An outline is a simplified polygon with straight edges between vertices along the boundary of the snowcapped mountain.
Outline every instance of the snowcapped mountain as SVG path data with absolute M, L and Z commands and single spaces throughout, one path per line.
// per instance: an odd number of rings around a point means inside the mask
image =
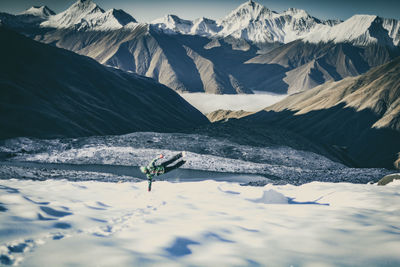
M 163 31 L 173 33 L 178 32 L 183 34 L 187 34 L 191 32 L 191 28 L 193 27 L 193 22 L 189 20 L 186 20 L 182 19 L 175 15 L 167 15 L 162 18 L 156 20 L 152 22 L 156 27 Z
M 203 36 L 214 36 L 221 30 L 221 26 L 217 25 L 216 21 L 209 19 L 205 18 L 201 18 L 193 20 L 194 21 L 182 19 L 175 15 L 167 15 L 162 18 L 154 20 L 151 24 L 154 29 L 158 29 L 166 33 L 172 34 L 176 33 L 196 35 Z
M 43 18 L 44 19 L 45 19 L 56 14 L 55 12 L 50 9 L 46 6 L 34 6 L 30 8 L 21 13 L 20 15 L 31 15 Z
M 349 76 L 356 76 L 364 73 L 371 68 L 387 62 L 400 55 L 400 21 L 392 19 L 384 19 L 374 16 L 357 15 L 343 22 L 331 20 L 323 21 L 311 16 L 304 10 L 291 8 L 281 13 L 275 12 L 253 1 L 247 1 L 234 10 L 224 18 L 216 21 L 205 18 L 185 20 L 173 15 L 168 15 L 149 24 L 137 23 L 132 17 L 121 10 L 111 10 L 105 11 L 91 0 L 79 0 L 63 12 L 45 19 L 27 15 L 12 15 L 0 12 L 0 20 L 6 25 L 36 40 L 55 45 L 91 57 L 101 63 L 152 78 L 180 92 L 203 92 L 223 94 L 250 93 L 254 91 L 267 91 L 277 93 L 293 93 L 309 89 L 330 80 L 337 81 Z M 36 22 L 31 24 L 28 19 L 34 18 Z
M 222 27 L 220 26 L 213 20 L 206 18 L 202 17 L 204 18 L 199 18 L 194 20 L 193 22 L 193 26 L 191 30 L 191 34 L 199 35 L 204 36 L 214 36 L 220 31 Z M 209 35 L 206 34 L 208 33 Z
M 312 17 L 303 10 L 293 8 L 281 13 L 277 13 L 253 1 L 248 1 L 240 6 L 229 14 L 228 16 L 218 22 L 224 29 L 219 33 L 224 36 L 230 35 L 237 38 L 244 38 L 244 39 L 256 42 L 276 42 L 287 43 L 297 39 L 314 30 L 321 28 L 329 28 L 329 24 Z
M 112 10 L 105 11 L 91 0 L 79 0 L 65 11 L 53 16 L 49 17 L 49 19 L 40 24 L 42 27 L 63 28 L 74 28 L 77 30 L 107 30 L 118 29 L 131 22 L 137 22 L 134 18 L 122 10 L 110 9 Z
M 234 10 L 224 18 L 216 21 L 208 19 L 198 19 L 193 21 L 181 19 L 174 15 L 170 15 L 152 22 L 155 27 L 169 34 L 174 33 L 188 34 L 212 37 L 224 37 L 231 36 L 235 38 L 242 39 L 258 43 L 272 43 L 276 42 L 285 44 L 297 40 L 302 39 L 305 41 L 314 43 L 334 41 L 336 43 L 351 43 L 358 46 L 365 46 L 370 44 L 393 45 L 398 46 L 400 39 L 400 21 L 393 19 L 387 19 L 369 15 L 356 15 L 343 22 L 336 20 L 320 20 L 311 16 L 305 11 L 301 9 L 291 8 L 281 13 L 278 13 L 269 9 L 262 5 L 251 0 L 244 3 Z M 204 26 L 199 29 L 197 26 L 199 20 Z
M 253 1 L 248 1 L 241 5 L 221 20 L 216 21 L 204 18 L 192 21 L 188 20 L 183 20 L 176 16 L 170 15 L 152 22 L 153 25 L 167 33 L 171 33 L 175 32 L 183 34 L 194 34 L 204 36 L 225 37 L 230 36 L 255 42 L 267 42 L 271 43 L 276 42 L 287 43 L 297 39 L 315 30 L 323 28 L 329 28 L 339 22 L 335 21 L 321 21 L 307 14 L 304 10 L 291 8 L 282 13 L 275 12 Z
M 37 28 L 41 22 L 48 20 L 47 19 L 52 16 L 56 13 L 50 9 L 46 6 L 34 6 L 30 8 L 17 15 L 14 15 L 0 12 L 0 23 L 12 28 L 19 29 L 23 32 L 27 29 Z
M 336 25 L 332 27 L 321 28 L 304 37 L 304 41 L 315 43 L 323 42 L 326 43 L 331 41 L 337 43 L 350 43 L 357 46 L 366 46 L 370 44 L 378 44 L 391 46 L 398 45 L 400 33 L 399 32 L 399 21 L 387 19 L 383 19 L 377 16 L 371 15 L 355 15 L 342 23 Z

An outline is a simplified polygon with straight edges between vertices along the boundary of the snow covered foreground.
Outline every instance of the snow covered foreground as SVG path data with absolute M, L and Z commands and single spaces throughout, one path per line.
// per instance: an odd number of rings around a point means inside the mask
M 325 183 L 315 182 L 298 186 L 287 185 L 283 186 L 245 187 L 235 183 L 209 181 L 176 183 L 161 181 L 154 183 L 154 189 L 150 193 L 146 191 L 146 182 L 135 183 L 73 182 L 65 180 L 29 181 L 12 179 L 0 181 L 0 263 L 4 265 L 39 266 L 286 266 L 400 266 L 400 228 L 397 224 L 400 220 L 400 181 L 381 187 L 371 184 L 364 185 L 345 183 Z

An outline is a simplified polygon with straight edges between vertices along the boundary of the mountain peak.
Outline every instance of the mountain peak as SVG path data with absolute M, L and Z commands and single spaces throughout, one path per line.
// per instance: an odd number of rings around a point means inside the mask
M 124 26 L 127 24 L 132 22 L 137 23 L 137 22 L 132 16 L 121 9 L 114 9 L 114 8 L 112 9 L 107 11 L 106 13 L 108 12 L 112 14 L 113 15 L 115 19 L 117 19 L 119 23 L 123 26 Z
M 207 36 L 213 36 L 217 34 L 221 29 L 214 20 L 203 17 L 202 18 L 198 18 L 192 21 L 188 20 L 182 19 L 175 15 L 170 14 L 155 20 L 151 22 L 153 29 L 157 29 L 162 31 L 168 34 L 173 34 L 177 33 L 194 35 Z
M 258 6 L 262 6 L 262 5 L 252 0 L 250 0 L 246 2 L 241 5 L 242 6 L 247 6 L 245 5 L 250 6 L 253 8 L 256 8 Z
M 171 26 L 175 27 L 181 24 L 186 25 L 191 25 L 193 24 L 192 21 L 183 19 L 173 14 L 168 14 L 163 17 L 155 20 L 151 23 L 154 24 L 164 24 L 169 27 L 166 28 L 168 28 Z
M 40 25 L 44 27 L 65 28 L 69 28 L 73 27 L 79 30 L 101 30 L 118 29 L 131 22 L 137 22 L 133 17 L 122 10 L 118 9 L 111 9 L 106 12 L 94 2 L 91 0 L 79 0 L 66 10 L 56 15 L 51 17 Z
M 317 43 L 322 42 L 326 43 L 332 41 L 336 43 L 350 43 L 357 46 L 365 46 L 371 44 L 380 44 L 392 46 L 395 45 L 394 42 L 388 34 L 388 30 L 385 27 L 383 19 L 375 15 L 354 15 L 345 21 L 332 27 L 322 29 L 306 36 L 303 40 L 313 43 Z
M 176 15 L 170 14 L 168 14 L 163 17 L 152 21 L 153 26 L 157 29 L 158 29 L 167 33 L 173 33 L 180 32 L 178 33 L 188 34 L 191 30 L 192 25 L 193 27 L 193 22 L 189 20 L 185 20 L 180 18 Z
M 104 13 L 104 10 L 99 7 L 96 3 L 91 0 L 79 0 L 76 2 L 68 9 L 67 10 L 75 11 L 75 12 L 79 11 L 86 12 L 96 12 L 100 11 L 100 12 Z
M 21 15 L 31 15 L 43 18 L 47 18 L 53 15 L 55 15 L 55 12 L 50 9 L 46 6 L 32 6 L 32 7 L 28 9 L 21 13 Z
M 266 15 L 269 16 L 273 14 L 273 12 L 264 6 L 254 1 L 250 0 L 242 4 L 237 8 L 230 13 L 225 19 L 222 19 L 225 21 L 239 17 L 242 19 L 251 20 L 256 20 L 261 18 L 261 17 Z
M 291 8 L 282 13 L 277 13 L 254 1 L 250 0 L 243 3 L 231 12 L 224 18 L 216 21 L 208 19 L 197 19 L 193 21 L 184 20 L 174 15 L 168 15 L 162 18 L 155 20 L 151 23 L 155 28 L 171 34 L 177 33 L 186 34 L 194 34 L 204 36 L 216 36 L 223 37 L 230 36 L 236 38 L 243 39 L 255 42 L 278 42 L 287 43 L 296 40 L 312 31 L 316 28 L 329 27 L 336 23 L 332 22 L 323 22 L 311 16 L 305 11 L 301 9 Z
M 288 14 L 293 16 L 296 17 L 306 17 L 310 16 L 305 10 L 301 9 L 294 8 L 290 8 L 284 12 L 284 14 Z
M 244 39 L 256 42 L 279 42 L 286 43 L 297 39 L 301 36 L 303 36 L 322 24 L 319 20 L 310 16 L 306 11 L 299 9 L 291 8 L 282 13 L 277 13 L 254 1 L 247 1 L 234 10 L 227 17 L 217 22 L 222 28 L 220 34 L 224 36 L 232 36 L 236 38 L 244 38 Z

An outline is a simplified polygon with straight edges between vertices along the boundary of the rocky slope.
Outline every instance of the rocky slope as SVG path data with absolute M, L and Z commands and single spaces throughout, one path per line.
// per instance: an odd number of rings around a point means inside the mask
M 121 134 L 137 131 L 154 131 L 158 132 L 175 131 L 208 123 L 207 118 L 190 105 L 171 89 L 157 83 L 150 79 L 111 68 L 106 67 L 89 58 L 58 48 L 36 42 L 4 28 L 0 26 L 0 39 L 5 41 L 0 41 L 0 54 L 2 59 L 0 63 L 0 83 L 2 89 L 0 93 L 0 139 L 23 136 L 45 137 L 66 136 L 79 136 Z
M 294 93 L 315 87 L 328 81 L 338 81 L 348 77 L 357 76 L 366 72 L 371 68 L 381 65 L 391 60 L 400 55 L 400 48 L 372 43 L 364 46 L 355 46 L 349 43 L 320 42 L 318 43 L 305 42 L 298 40 L 282 46 L 262 55 L 259 55 L 247 61 L 246 64 L 257 65 L 270 65 L 279 66 L 283 69 L 284 77 L 277 80 L 275 75 L 270 78 L 251 80 L 254 82 L 261 83 L 266 88 L 278 88 L 285 90 L 289 93 Z
M 236 119 L 241 118 L 252 114 L 255 112 L 250 112 L 242 110 L 237 111 L 227 110 L 223 110 L 221 109 L 207 114 L 207 118 L 212 122 L 222 121 L 226 121 L 233 118 Z
M 245 119 L 249 123 L 265 124 L 278 126 L 290 129 L 310 138 L 339 148 L 355 161 L 356 165 L 366 167 L 382 167 L 393 168 L 395 162 L 400 151 L 400 75 L 400 57 L 390 62 L 375 68 L 365 74 L 358 77 L 347 78 L 338 82 L 327 83 L 305 92 L 295 94 L 268 108 Z

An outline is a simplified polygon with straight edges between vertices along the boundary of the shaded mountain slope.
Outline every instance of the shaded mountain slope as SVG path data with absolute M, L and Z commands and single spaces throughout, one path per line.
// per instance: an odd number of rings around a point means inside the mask
M 257 55 L 258 46 L 233 37 L 212 39 L 195 35 L 168 34 L 154 29 L 152 26 L 137 23 L 128 25 L 121 29 L 110 31 L 76 31 L 72 29 L 58 29 L 35 35 L 35 39 L 42 42 L 52 44 L 93 58 L 101 63 L 150 77 L 180 92 L 201 92 L 230 94 L 235 93 L 249 93 L 253 91 L 268 91 L 278 93 L 294 93 L 300 91 L 307 90 L 330 80 L 338 81 L 346 77 L 363 74 L 371 68 L 385 63 L 400 55 L 400 48 L 373 44 L 359 47 L 346 43 L 306 43 L 300 40 L 275 48 L 265 54 Z
M 110 31 L 76 31 L 72 29 L 58 29 L 42 34 L 37 34 L 35 40 L 55 45 L 93 58 L 103 64 L 113 66 L 126 71 L 130 71 L 150 77 L 167 86 L 177 91 L 184 92 L 200 92 L 233 94 L 240 93 L 252 93 L 244 84 L 245 80 L 236 77 L 236 71 L 232 68 L 256 55 L 256 50 L 248 51 L 232 50 L 235 40 L 221 40 L 221 46 L 211 49 L 203 48 L 209 43 L 210 39 L 198 36 L 168 35 L 158 31 L 154 31 L 148 24 L 131 24 L 121 29 Z
M 361 47 L 357 47 L 347 43 L 309 43 L 298 40 L 275 49 L 265 54 L 257 56 L 246 62 L 246 64 L 275 64 L 286 68 L 285 77 L 282 79 L 281 86 L 287 86 L 288 93 L 293 93 L 312 88 L 331 80 L 338 81 L 344 78 L 360 75 L 372 68 L 388 62 L 396 57 L 400 55 L 400 48 L 371 44 Z M 272 83 L 266 79 L 265 87 L 279 88 L 279 84 Z
M 290 129 L 315 140 L 339 147 L 361 167 L 383 167 L 392 168 L 400 148 L 400 57 L 393 61 L 373 69 L 362 76 L 345 79 L 341 81 L 328 83 L 317 87 L 311 90 L 290 96 L 278 103 L 260 112 L 243 119 L 247 123 L 265 124 L 278 126 Z
M 84 57 L 68 51 L 36 42 L 6 29 L 0 26 L 0 54 L 2 59 L 0 63 L 0 82 L 1 86 L 0 109 L 0 138 L 7 138 L 21 136 L 49 137 L 60 136 L 76 136 L 122 134 L 137 131 L 173 131 L 208 123 L 208 119 L 169 88 L 159 84 L 150 79 L 103 66 L 88 57 Z

